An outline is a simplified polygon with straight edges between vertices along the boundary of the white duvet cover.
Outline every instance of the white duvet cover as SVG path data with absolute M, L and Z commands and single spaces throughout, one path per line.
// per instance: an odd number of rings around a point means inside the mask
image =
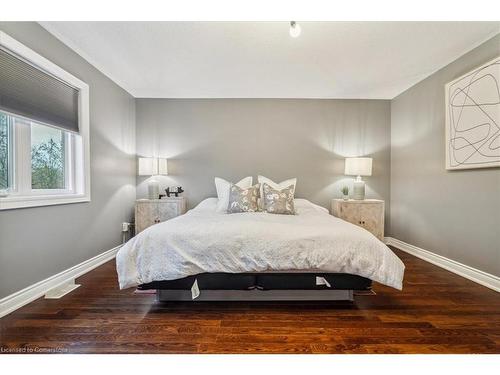
M 151 226 L 127 242 L 119 251 L 116 258 L 120 289 L 127 288 L 154 281 L 171 280 L 206 272 L 242 273 L 247 272 L 319 272 L 348 273 L 361 276 L 401 290 L 405 265 L 389 248 L 369 232 L 359 227 L 329 215 L 327 210 L 302 199 L 295 199 L 297 215 L 279 215 L 264 213 L 221 214 L 216 212 L 217 198 L 209 198 L 187 213 L 171 220 Z

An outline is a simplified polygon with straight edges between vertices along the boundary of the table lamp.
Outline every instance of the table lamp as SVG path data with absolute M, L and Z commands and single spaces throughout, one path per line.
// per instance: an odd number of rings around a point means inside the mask
M 161 158 L 160 159 L 154 158 L 138 158 L 138 175 L 143 176 L 152 176 L 148 181 L 148 199 L 159 199 L 159 182 L 153 177 L 159 175 L 168 175 L 167 159 Z
M 350 175 L 357 176 L 353 184 L 353 199 L 358 200 L 365 200 L 365 182 L 361 178 L 361 176 L 372 176 L 372 158 L 362 157 L 356 157 L 354 158 L 345 158 L 345 175 Z

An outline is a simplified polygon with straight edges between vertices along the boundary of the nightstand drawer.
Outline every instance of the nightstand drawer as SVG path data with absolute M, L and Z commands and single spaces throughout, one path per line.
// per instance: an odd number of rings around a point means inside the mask
M 350 205 L 345 201 L 340 201 L 342 202 L 338 202 L 337 208 L 333 207 L 332 211 L 334 215 L 344 220 L 354 224 L 360 224 L 361 222 L 360 210 L 356 206 Z
M 156 210 L 156 214 L 158 218 L 160 221 L 164 221 L 175 217 L 180 215 L 184 213 L 185 211 L 184 209 L 180 207 L 178 202 L 164 202 L 166 203 L 158 204 Z
M 332 213 L 333 215 L 351 223 L 364 228 L 381 240 L 384 240 L 384 201 L 378 200 L 350 200 L 334 199 L 332 202 Z
M 136 201 L 135 212 L 135 233 L 137 234 L 150 226 L 173 218 L 183 214 L 186 212 L 186 199 L 183 197 L 172 198 L 167 198 L 155 200 L 142 199 Z

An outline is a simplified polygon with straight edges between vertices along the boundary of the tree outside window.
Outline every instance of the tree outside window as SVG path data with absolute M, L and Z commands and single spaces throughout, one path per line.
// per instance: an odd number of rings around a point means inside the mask
M 64 136 L 63 131 L 46 126 L 32 123 L 31 128 L 31 148 L 32 170 L 32 189 L 65 189 L 65 163 Z

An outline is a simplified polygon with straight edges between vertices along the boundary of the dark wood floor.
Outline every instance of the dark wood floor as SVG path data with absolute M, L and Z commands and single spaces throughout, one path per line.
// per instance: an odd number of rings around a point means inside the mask
M 0 320 L 0 348 L 4 352 L 17 348 L 39 352 L 104 353 L 500 353 L 500 294 L 402 252 L 394 250 L 406 265 L 404 291 L 400 292 L 378 284 L 373 285 L 377 296 L 359 295 L 353 304 L 345 302 L 249 303 L 245 302 L 219 303 L 208 302 L 157 304 L 152 295 L 135 295 L 132 290 L 118 291 L 114 262 L 109 262 L 80 278 L 81 287 L 59 300 L 39 299 Z

